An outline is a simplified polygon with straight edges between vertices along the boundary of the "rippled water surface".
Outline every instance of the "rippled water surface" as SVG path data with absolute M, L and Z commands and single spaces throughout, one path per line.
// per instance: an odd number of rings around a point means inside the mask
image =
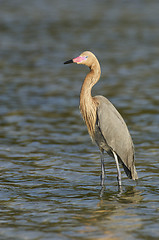
M 78 1 L 68 0 L 26 0 L 1 0 L 0 6 L 0 152 L 0 239 L 33 239 L 37 240 L 46 239 L 92 239 L 103 240 L 142 239 L 146 240 L 159 239 L 159 109 L 159 1 L 126 1 L 82 0 Z M 63 62 L 78 55 L 85 50 L 92 50 L 99 59 L 102 69 L 102 76 L 100 82 L 93 88 L 93 94 L 100 94 L 109 98 L 122 114 L 132 134 L 136 151 L 136 164 L 139 180 L 137 185 L 126 177 L 122 171 L 123 192 L 119 194 L 117 186 L 115 161 L 106 154 L 105 158 L 106 174 L 106 187 L 102 197 L 100 197 L 100 158 L 98 148 L 92 144 L 79 112 L 79 94 L 83 79 L 88 71 L 86 67 L 75 65 L 63 65 Z

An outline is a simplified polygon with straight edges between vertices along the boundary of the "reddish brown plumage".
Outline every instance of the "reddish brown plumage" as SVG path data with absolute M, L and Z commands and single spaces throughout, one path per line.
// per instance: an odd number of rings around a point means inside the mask
M 91 53 L 93 61 L 93 64 L 91 61 L 91 57 L 88 63 L 87 61 L 87 66 L 91 67 L 90 68 L 90 72 L 87 75 L 84 81 L 81 89 L 80 98 L 80 110 L 83 118 L 87 126 L 89 134 L 94 142 L 95 125 L 96 121 L 96 115 L 98 103 L 99 102 L 95 99 L 97 98 L 92 97 L 91 92 L 92 87 L 96 84 L 100 77 L 101 72 L 99 63 L 95 56 Z M 84 52 L 85 56 L 87 53 L 88 52 Z M 89 51 L 89 55 L 90 57 L 90 53 Z

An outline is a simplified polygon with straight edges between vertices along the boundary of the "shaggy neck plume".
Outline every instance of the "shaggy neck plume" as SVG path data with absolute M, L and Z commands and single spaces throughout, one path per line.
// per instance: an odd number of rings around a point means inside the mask
M 93 64 L 90 67 L 90 71 L 87 75 L 84 81 L 81 89 L 80 98 L 80 110 L 83 118 L 87 126 L 88 130 L 89 133 L 92 139 L 94 138 L 95 129 L 96 115 L 96 109 L 98 104 L 92 96 L 91 93 L 92 88 L 98 81 L 100 77 L 101 71 L 100 66 L 98 60 L 94 57 L 93 62 L 92 60 Z

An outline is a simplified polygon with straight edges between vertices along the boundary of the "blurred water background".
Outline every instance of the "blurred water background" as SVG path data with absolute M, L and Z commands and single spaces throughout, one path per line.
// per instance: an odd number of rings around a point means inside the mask
M 76 239 L 112 240 L 159 239 L 159 0 L 124 1 L 84 0 L 77 1 L 71 0 L 0 0 L 0 239 L 11 240 L 19 240 L 24 239 L 31 240 L 59 239 L 63 240 Z M 100 158 L 98 149 L 91 142 L 79 111 L 79 94 L 83 79 L 88 71 L 86 67 L 75 65 L 63 65 L 63 62 L 78 55 L 85 50 L 91 50 L 99 59 L 102 70 L 102 78 L 93 90 L 93 95 L 100 94 L 105 96 L 113 103 L 123 116 L 132 134 L 136 151 L 136 164 L 139 177 L 138 185 L 128 179 L 122 171 L 123 191 L 120 195 L 117 188 L 115 161 L 106 154 L 105 158 L 106 174 L 106 186 L 102 199 L 99 195 L 100 187 Z

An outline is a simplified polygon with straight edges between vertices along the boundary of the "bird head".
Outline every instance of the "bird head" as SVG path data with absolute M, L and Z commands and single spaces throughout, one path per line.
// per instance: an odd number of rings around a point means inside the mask
M 84 52 L 77 57 L 72 59 L 65 62 L 63 63 L 65 64 L 74 63 L 86 65 L 86 66 L 91 67 L 93 63 L 96 58 L 94 54 L 93 53 L 89 51 L 86 51 Z

